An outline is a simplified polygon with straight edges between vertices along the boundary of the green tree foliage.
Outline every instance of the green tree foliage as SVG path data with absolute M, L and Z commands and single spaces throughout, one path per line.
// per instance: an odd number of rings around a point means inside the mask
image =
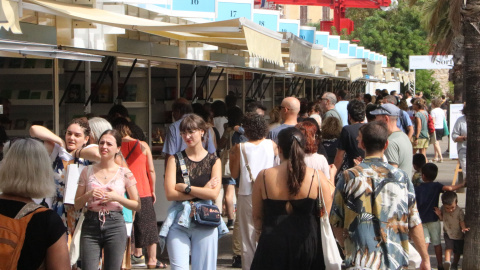
M 359 40 L 359 45 L 387 56 L 389 66 L 408 70 L 409 60 L 409 55 L 425 55 L 429 53 L 430 45 L 427 40 L 427 34 L 422 25 L 421 19 L 422 15 L 422 1 L 418 1 L 417 5 L 409 6 L 405 1 L 399 1 L 396 6 L 387 11 L 379 10 L 348 9 L 346 17 L 351 18 L 355 24 L 355 31 L 348 36 L 344 36 L 345 39 L 354 40 Z M 417 71 L 416 75 L 416 87 L 419 91 L 423 91 L 426 97 L 432 97 L 440 93 L 440 86 L 432 76 L 433 72 L 429 71 Z

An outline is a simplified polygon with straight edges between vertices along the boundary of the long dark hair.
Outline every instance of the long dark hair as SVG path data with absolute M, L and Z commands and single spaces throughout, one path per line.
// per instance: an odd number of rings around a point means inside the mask
M 305 176 L 306 170 L 306 165 L 304 159 L 305 138 L 301 131 L 294 127 L 286 128 L 279 132 L 278 137 L 278 145 L 282 151 L 284 158 L 288 160 L 287 166 L 288 174 L 287 184 L 289 189 L 289 193 L 294 196 L 298 194 L 300 188 Z

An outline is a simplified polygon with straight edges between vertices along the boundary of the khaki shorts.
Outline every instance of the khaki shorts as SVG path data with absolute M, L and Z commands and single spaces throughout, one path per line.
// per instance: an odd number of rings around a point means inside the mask
M 413 144 L 413 136 L 412 139 L 412 143 L 413 149 L 424 149 L 428 148 L 429 144 L 429 139 L 424 138 L 418 139 L 417 140 L 417 145 Z

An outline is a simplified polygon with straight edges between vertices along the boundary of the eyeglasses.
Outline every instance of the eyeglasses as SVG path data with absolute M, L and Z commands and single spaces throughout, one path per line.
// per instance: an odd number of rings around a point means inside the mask
M 281 105 L 278 107 L 281 109 L 286 108 L 284 109 L 289 110 L 289 108 Z

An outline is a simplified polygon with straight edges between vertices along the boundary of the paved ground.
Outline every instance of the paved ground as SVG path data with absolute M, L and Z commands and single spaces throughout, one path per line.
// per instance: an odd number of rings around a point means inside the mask
M 439 168 L 439 174 L 436 180 L 441 183 L 446 185 L 450 185 L 453 179 L 455 169 L 457 164 L 457 160 L 450 160 L 445 152 L 447 148 L 447 142 L 445 137 L 442 143 L 441 141 L 441 147 L 444 154 L 444 163 L 436 163 Z M 219 251 L 217 269 L 234 269 L 231 267 L 232 257 L 231 245 L 232 241 L 232 233 L 228 234 L 219 240 Z M 459 206 L 463 208 L 465 207 L 465 191 L 460 190 L 458 194 L 459 200 Z M 437 266 L 435 257 L 433 247 L 429 247 L 429 252 L 433 269 L 436 269 Z M 433 159 L 433 148 L 431 145 L 427 151 L 428 160 Z M 158 257 L 164 262 L 168 262 L 168 256 L 165 252 Z M 170 267 L 166 268 L 170 270 Z M 442 245 L 444 244 L 442 240 Z M 461 260 L 460 263 L 461 266 Z

